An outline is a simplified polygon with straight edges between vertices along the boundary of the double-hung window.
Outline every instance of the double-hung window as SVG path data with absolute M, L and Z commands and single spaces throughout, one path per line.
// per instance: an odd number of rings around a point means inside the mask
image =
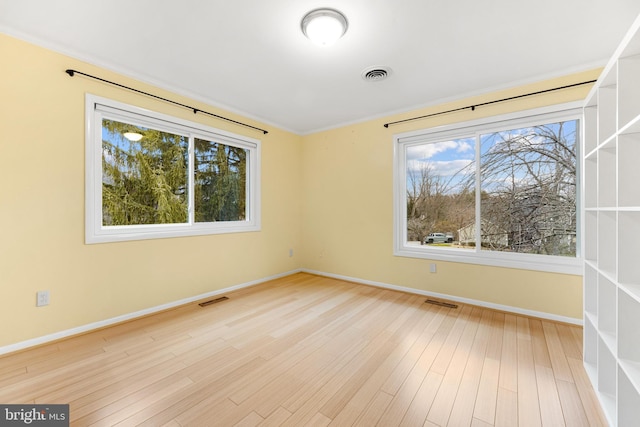
M 86 95 L 86 243 L 93 243 L 251 231 L 260 230 L 259 186 L 260 141 L 92 95 Z
M 575 274 L 580 274 L 578 198 L 578 155 L 581 111 L 573 105 L 556 107 L 403 134 L 394 136 L 395 161 L 394 206 L 394 251 L 395 255 Z

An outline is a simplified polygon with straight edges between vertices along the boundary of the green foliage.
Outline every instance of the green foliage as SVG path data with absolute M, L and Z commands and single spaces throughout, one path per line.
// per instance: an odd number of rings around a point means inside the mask
M 188 137 L 104 119 L 103 124 L 102 158 L 103 178 L 103 226 L 184 223 L 188 221 L 189 188 L 188 169 Z M 194 138 L 194 222 L 237 221 L 245 219 L 246 201 L 247 150 L 206 140 Z M 123 135 L 127 132 L 135 132 L 143 136 L 138 142 L 130 141 Z
M 104 119 L 103 124 L 102 162 L 103 170 L 103 225 L 131 225 L 181 223 L 186 222 L 188 201 L 187 188 L 187 163 L 188 143 L 186 137 L 156 130 L 137 127 L 124 123 Z M 134 132 L 142 134 L 143 138 L 137 142 L 129 141 L 122 135 L 126 132 Z
M 232 221 L 245 220 L 246 180 L 247 153 L 245 149 L 195 138 L 195 222 Z

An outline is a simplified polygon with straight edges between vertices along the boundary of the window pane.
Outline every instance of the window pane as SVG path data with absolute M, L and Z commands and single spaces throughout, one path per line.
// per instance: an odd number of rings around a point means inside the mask
M 576 144 L 578 120 L 574 120 L 481 135 L 481 232 L 482 248 L 488 250 L 566 256 L 576 256 Z
M 188 138 L 184 136 L 119 122 L 112 120 L 102 119 L 102 226 L 140 225 L 178 223 L 185 223 L 188 219 L 188 196 L 187 192 L 188 178 Z
M 194 188 L 195 222 L 234 221 L 246 220 L 246 196 L 247 158 L 248 150 L 241 148 L 195 138 L 195 183 Z
M 475 145 L 474 138 L 461 138 L 454 140 L 408 146 L 406 150 L 407 226 L 407 240 L 409 244 L 428 244 L 434 247 L 444 246 L 449 247 L 467 247 L 473 240 L 473 234 L 470 241 L 465 234 L 475 221 Z

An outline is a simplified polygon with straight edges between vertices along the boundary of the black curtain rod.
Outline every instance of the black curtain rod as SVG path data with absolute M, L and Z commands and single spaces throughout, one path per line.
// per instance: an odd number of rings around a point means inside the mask
M 267 134 L 269 131 L 256 127 L 234 120 L 215 114 L 181 103 L 146 92 L 98 77 L 72 69 L 68 69 L 64 71 L 72 78 L 76 73 L 96 80 L 144 95 L 166 102 L 192 110 L 194 114 L 200 113 L 226 121 L 232 123 L 256 130 L 263 132 L 263 134 Z
M 476 107 L 479 107 L 488 105 L 512 100 L 559 90 L 570 88 L 583 85 L 595 83 L 598 80 L 590 80 L 563 86 L 533 92 L 501 99 L 486 102 L 448 110 L 430 114 L 411 118 L 392 122 L 384 124 L 384 128 L 388 128 L 390 125 L 394 125 L 406 122 L 423 119 L 444 114 L 470 109 L 474 111 Z

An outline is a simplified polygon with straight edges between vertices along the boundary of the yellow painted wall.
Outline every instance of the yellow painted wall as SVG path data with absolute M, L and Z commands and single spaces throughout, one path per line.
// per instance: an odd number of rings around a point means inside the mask
M 289 247 L 299 250 L 302 224 L 299 195 L 303 193 L 300 180 L 301 137 L 269 126 L 267 135 L 218 120 L 79 76 L 71 78 L 63 70 L 73 68 L 260 127 L 265 125 L 158 89 L 39 47 L 0 34 L 0 347 L 85 325 L 223 288 L 260 279 L 299 268 L 299 257 L 289 257 Z M 84 245 L 84 113 L 86 92 L 157 111 L 262 140 L 262 232 Z M 35 308 L 36 291 L 46 289 L 51 291 L 51 305 Z
M 142 83 L 74 59 L 0 34 L 0 265 L 0 347 L 139 311 L 185 298 L 303 268 L 578 318 L 582 315 L 581 277 L 438 261 L 438 274 L 427 274 L 429 260 L 394 257 L 392 251 L 392 192 L 393 134 L 583 98 L 589 88 L 585 87 L 426 120 L 384 129 L 385 122 L 597 77 L 596 71 L 520 88 L 301 137 Z M 84 245 L 84 101 L 87 92 L 262 140 L 262 232 L 88 245 Z M 268 136 L 79 76 L 70 78 L 63 70 L 73 68 L 270 130 Z M 36 290 L 50 290 L 51 305 L 35 308 Z M 289 248 L 293 248 L 295 256 L 289 258 Z
M 449 103 L 429 108 L 309 135 L 304 138 L 303 160 L 304 188 L 304 266 L 312 270 L 484 301 L 580 319 L 582 315 L 582 277 L 577 276 L 437 261 L 437 274 L 429 274 L 430 260 L 396 257 L 393 253 L 393 135 L 400 133 L 583 99 L 590 89 L 589 85 L 478 108 L 383 128 L 384 123 L 466 106 L 517 95 L 594 79 L 598 77 L 599 69 L 562 78 Z

